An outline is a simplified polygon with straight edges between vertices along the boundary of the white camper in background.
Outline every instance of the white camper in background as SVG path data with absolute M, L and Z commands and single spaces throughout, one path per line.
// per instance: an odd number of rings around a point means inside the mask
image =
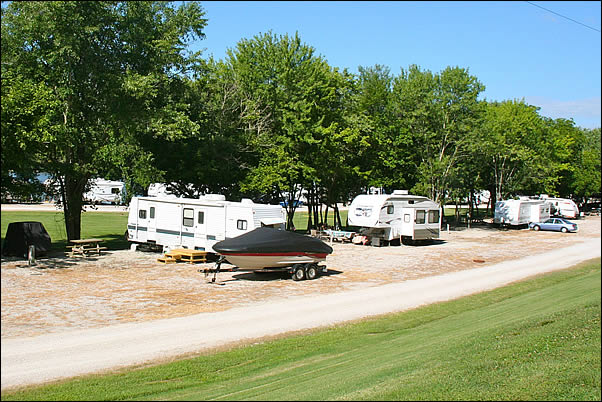
M 408 194 L 407 190 L 396 190 L 391 194 L 363 194 L 356 197 L 349 206 L 348 217 L 349 225 L 361 227 L 360 234 L 366 236 L 375 245 L 380 245 L 382 241 L 410 243 L 416 240 L 424 240 L 440 238 L 441 210 L 439 205 L 426 197 Z
M 173 183 L 151 183 L 148 188 L 148 196 L 159 197 L 177 197 L 172 191 Z M 194 189 L 193 185 L 190 183 L 186 186 L 190 193 L 197 194 L 197 193 Z
M 121 204 L 123 193 L 126 185 L 120 181 L 115 181 L 99 178 L 92 180 L 90 190 L 84 194 L 84 200 L 88 202 L 98 203 Z
M 167 190 L 167 185 L 163 183 L 151 183 L 148 188 L 148 196 L 156 197 L 160 197 L 169 195 L 173 194 L 171 192 Z
M 551 198 L 541 194 L 540 198 L 544 200 L 552 206 L 551 214 L 560 216 L 564 218 L 573 219 L 577 218 L 579 215 L 579 209 L 575 202 L 570 199 L 560 198 Z
M 528 199 L 519 199 L 517 200 L 512 199 L 495 202 L 494 223 L 514 226 L 527 225 L 532 222 L 537 222 L 550 218 L 550 206 L 544 200 Z
M 279 205 L 267 205 L 254 203 L 249 199 L 244 199 L 239 202 L 226 201 L 224 195 L 208 194 L 197 199 L 166 197 L 133 197 L 129 206 L 128 227 L 128 241 L 137 244 L 147 244 L 162 246 L 164 250 L 182 247 L 192 249 L 214 252 L 212 246 L 217 242 L 240 235 L 262 226 L 268 226 L 284 229 L 285 217 L 285 210 Z

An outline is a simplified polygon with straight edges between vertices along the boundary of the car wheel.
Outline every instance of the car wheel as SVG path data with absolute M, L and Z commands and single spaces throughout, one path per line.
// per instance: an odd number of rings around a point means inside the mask
M 562 227 L 561 230 L 562 233 L 567 233 L 568 231 L 569 230 L 565 227 Z
M 541 228 L 537 225 L 536 224 L 533 228 L 534 231 L 539 231 L 540 229 Z

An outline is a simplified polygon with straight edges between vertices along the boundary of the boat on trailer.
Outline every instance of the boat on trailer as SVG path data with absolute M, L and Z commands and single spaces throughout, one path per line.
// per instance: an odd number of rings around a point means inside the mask
M 259 227 L 245 234 L 218 242 L 213 246 L 213 250 L 221 256 L 217 263 L 217 272 L 222 262 L 226 262 L 237 267 L 242 270 L 249 270 L 257 272 L 271 272 L 284 270 L 290 272 L 294 280 L 313 279 L 326 271 L 325 267 L 317 265 L 333 252 L 333 248 L 319 239 L 284 230 L 267 227 Z

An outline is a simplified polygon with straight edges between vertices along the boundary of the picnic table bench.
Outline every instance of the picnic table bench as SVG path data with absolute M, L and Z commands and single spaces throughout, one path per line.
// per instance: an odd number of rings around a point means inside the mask
M 92 252 L 96 252 L 99 256 L 102 250 L 107 250 L 107 247 L 101 246 L 102 239 L 90 238 L 92 239 L 82 239 L 70 240 L 70 243 L 74 243 L 67 246 L 68 252 L 67 254 L 71 257 L 78 255 L 82 256 L 86 256 Z
M 331 242 L 334 240 L 336 241 L 347 242 L 351 242 L 356 233 L 354 232 L 349 231 L 331 230 L 329 229 L 325 231 Z

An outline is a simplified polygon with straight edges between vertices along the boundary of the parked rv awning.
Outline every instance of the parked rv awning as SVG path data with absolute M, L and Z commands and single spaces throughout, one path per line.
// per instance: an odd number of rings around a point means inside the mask
M 283 224 L 286 222 L 281 218 L 263 218 L 259 221 L 261 221 L 261 223 L 267 226 L 268 225 L 272 225 Z

